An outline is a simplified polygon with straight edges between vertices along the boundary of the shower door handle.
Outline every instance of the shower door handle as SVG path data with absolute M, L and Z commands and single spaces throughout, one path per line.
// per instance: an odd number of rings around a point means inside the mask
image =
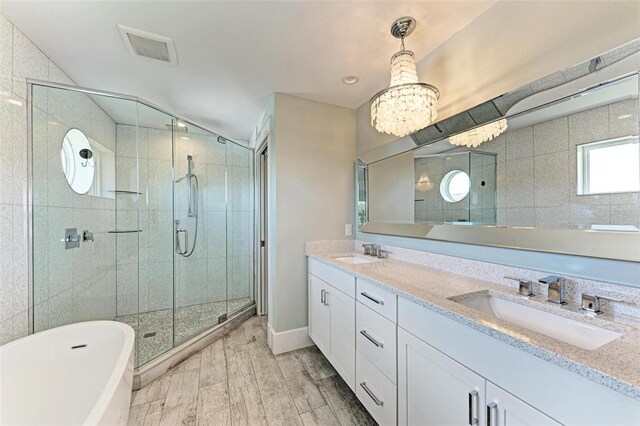
M 183 228 L 179 228 L 177 229 L 176 230 L 176 251 L 177 253 L 182 255 L 187 253 L 188 251 L 188 230 Z M 180 234 L 184 232 L 184 250 L 182 250 L 180 242 Z

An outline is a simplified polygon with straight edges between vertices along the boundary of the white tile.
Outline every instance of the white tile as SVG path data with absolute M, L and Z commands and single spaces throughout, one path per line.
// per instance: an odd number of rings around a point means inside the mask
M 12 258 L 13 266 L 14 312 L 27 311 L 29 302 L 29 268 L 28 245 L 29 235 L 28 230 L 29 226 L 28 222 L 29 218 L 28 207 L 26 206 L 13 206 L 12 222 L 12 233 L 13 243 Z
M 634 135 L 638 135 L 638 111 L 639 107 L 637 98 L 614 103 L 609 105 L 609 137 L 614 138 Z
M 568 228 L 570 225 L 570 209 L 568 204 L 564 206 L 535 208 L 535 227 L 544 228 Z
M 510 161 L 533 156 L 533 130 L 531 126 L 505 133 L 506 143 L 506 161 Z
M 4 16 L 0 14 L 0 88 L 4 91 L 12 91 L 13 61 L 13 35 L 14 27 L 12 23 L 7 20 Z
M 33 296 L 35 304 L 37 305 L 49 298 L 48 289 L 48 249 L 49 245 L 48 236 L 48 219 L 47 217 L 48 207 L 41 207 L 37 206 L 33 208 Z
M 170 131 L 166 130 L 148 129 L 148 138 L 149 154 L 150 158 L 155 159 L 172 160 L 172 135 Z
M 15 27 L 13 27 L 13 92 L 26 99 L 27 92 L 26 79 L 28 78 L 44 80 L 48 80 L 48 58 L 20 31 Z
M 604 106 L 569 115 L 568 119 L 569 127 L 569 142 L 572 148 L 576 145 L 591 142 L 607 139 L 609 134 L 609 119 L 608 106 Z
M 13 105 L 7 101 L 13 98 L 10 93 L 2 92 L 0 99 L 0 152 L 3 152 L 0 156 L 0 182 L 3 182 L 0 186 L 0 204 L 11 204 L 13 201 L 13 126 Z
M 226 144 L 221 143 L 217 141 L 217 136 L 207 137 L 206 152 L 206 163 L 214 165 L 226 165 Z
M 569 154 L 568 150 L 534 157 L 535 201 L 535 207 L 555 207 L 559 206 L 568 207 L 569 201 L 569 188 L 570 182 L 569 175 L 570 169 L 568 164 Z
M 117 124 L 116 129 L 116 155 L 123 157 L 137 158 L 138 154 L 138 148 L 137 144 L 138 134 L 138 126 Z
M 535 226 L 534 212 L 534 208 L 506 208 L 506 225 L 510 227 L 531 227 Z
M 168 261 L 164 262 L 149 262 L 148 286 L 149 290 L 148 309 L 151 311 L 165 309 L 172 309 L 173 305 L 173 262 Z
M 604 225 L 610 224 L 611 216 L 611 210 L 610 206 L 589 206 L 573 205 L 573 203 L 570 207 L 571 226 L 583 229 L 589 229 L 591 225 L 595 224 Z
M 13 189 L 12 199 L 14 204 L 18 204 L 27 205 L 27 137 L 26 133 L 27 125 L 27 114 L 26 101 L 20 105 L 14 105 L 13 110 L 12 130 L 13 146 L 13 153 L 12 157 L 13 165 L 12 169 L 13 179 L 12 185 Z
M 534 156 L 566 151 L 570 148 L 569 147 L 568 118 L 565 116 L 534 125 Z
M 620 225 L 629 225 L 638 226 L 638 217 L 640 213 L 640 210 L 637 205 L 611 205 L 611 224 Z
M 173 214 L 171 211 L 149 211 L 148 231 L 149 251 L 149 261 L 153 262 L 164 261 L 171 261 L 173 258 L 173 239 L 174 235 Z
M 44 112 L 37 108 L 33 108 L 32 123 L 32 153 L 31 157 L 32 165 L 32 187 L 33 205 L 44 206 L 48 205 L 48 166 L 49 162 L 48 143 L 48 125 L 49 116 Z
M 48 67 L 49 81 L 69 85 L 76 85 L 56 64 L 49 60 L 48 63 Z
M 128 264 L 118 264 L 116 273 L 117 279 L 117 316 L 134 314 L 138 312 L 138 263 L 130 263 Z
M 218 301 L 222 301 L 227 299 L 227 283 L 226 266 L 227 260 L 223 257 L 216 258 L 207 258 L 207 278 L 208 282 L 207 291 L 207 296 L 208 300 L 213 302 Z
M 65 249 L 65 244 L 61 240 L 64 236 L 65 228 L 75 228 L 76 226 L 72 209 L 66 208 L 50 207 L 47 212 L 48 228 L 48 232 L 47 236 L 48 244 L 47 252 L 48 256 L 48 294 L 50 298 L 72 288 L 73 284 L 73 258 L 74 250 L 79 250 L 78 248 L 72 249 Z
M 12 224 L 13 220 L 13 210 L 11 205 L 0 205 L 0 232 L 9 238 L 0 239 L 0 321 L 5 321 L 13 316 L 15 312 L 14 305 L 15 289 L 13 285 L 13 280 L 14 268 L 12 256 L 13 234 Z
M 209 211 L 226 211 L 227 201 L 227 171 L 225 166 L 215 165 L 207 165 L 207 185 L 204 191 L 205 197 L 205 208 Z
M 534 207 L 534 178 L 533 157 L 526 158 L 507 162 L 506 167 L 505 183 L 506 189 L 506 208 L 523 207 Z

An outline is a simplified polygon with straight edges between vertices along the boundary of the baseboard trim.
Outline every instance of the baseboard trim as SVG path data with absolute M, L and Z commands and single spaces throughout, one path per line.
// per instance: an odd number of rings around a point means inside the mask
M 267 341 L 274 355 L 276 355 L 315 345 L 308 335 L 308 327 L 304 327 L 300 328 L 276 333 L 269 323 L 267 329 L 268 330 Z

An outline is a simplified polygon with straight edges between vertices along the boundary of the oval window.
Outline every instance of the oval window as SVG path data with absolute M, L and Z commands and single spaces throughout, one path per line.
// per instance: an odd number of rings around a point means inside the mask
M 468 174 L 461 170 L 452 170 L 445 175 L 440 185 L 440 192 L 445 201 L 452 203 L 458 202 L 467 196 L 470 190 L 470 179 Z
M 61 149 L 61 159 L 63 172 L 68 183 L 73 190 L 79 194 L 86 194 L 90 189 L 93 183 L 94 176 L 95 162 L 92 149 L 88 139 L 79 129 L 70 129 L 64 137 Z

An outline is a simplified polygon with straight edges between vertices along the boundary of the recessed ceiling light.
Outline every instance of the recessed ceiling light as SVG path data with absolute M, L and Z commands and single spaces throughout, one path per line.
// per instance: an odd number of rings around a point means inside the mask
M 633 116 L 630 114 L 623 114 L 625 115 L 621 115 L 616 118 L 620 119 L 625 119 L 630 118 Z
M 357 76 L 350 75 L 342 77 L 341 82 L 347 85 L 352 85 L 356 84 L 359 80 L 359 79 Z

